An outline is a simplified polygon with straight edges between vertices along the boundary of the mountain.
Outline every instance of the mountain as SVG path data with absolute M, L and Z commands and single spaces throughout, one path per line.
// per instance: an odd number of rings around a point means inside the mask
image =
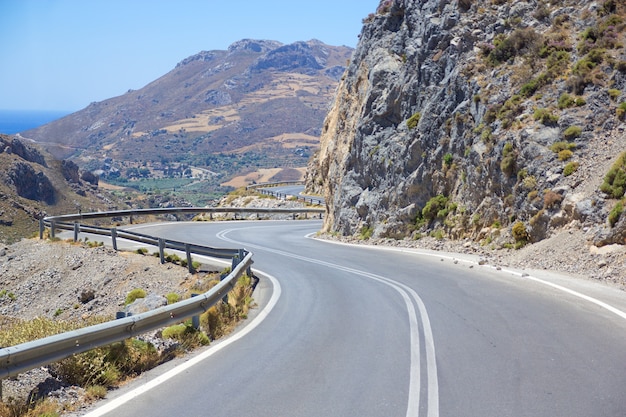
M 95 171 L 105 179 L 136 175 L 141 168 L 143 177 L 157 177 L 190 167 L 198 167 L 222 180 L 234 175 L 271 167 L 305 167 L 310 155 L 319 145 L 319 136 L 324 118 L 346 64 L 353 50 L 348 47 L 326 45 L 316 40 L 285 45 L 275 41 L 246 39 L 233 44 L 226 50 L 204 51 L 183 60 L 170 72 L 138 90 L 99 102 L 92 103 L 84 109 L 41 127 L 21 133 L 22 137 L 30 139 L 43 146 L 59 159 L 69 158 L 82 168 Z
M 433 1 L 383 0 L 377 10 L 365 19 L 359 42 L 338 90 L 336 99 L 324 123 L 320 149 L 307 170 L 307 190 L 325 195 L 328 212 L 323 229 L 340 234 L 415 239 L 425 235 L 471 240 L 498 247 L 517 247 L 541 241 L 562 230 L 581 230 L 591 245 L 626 244 L 626 216 L 622 215 L 626 185 L 626 3 L 617 0 L 505 1 L 474 2 L 467 0 L 448 2 Z
M 68 160 L 59 161 L 43 151 L 14 137 L 0 134 L 0 241 L 8 243 L 33 235 L 38 232 L 39 219 L 47 215 L 73 213 L 80 211 L 91 211 L 108 210 L 127 207 L 114 197 L 98 188 L 99 179 L 88 171 L 81 171 L 76 164 Z

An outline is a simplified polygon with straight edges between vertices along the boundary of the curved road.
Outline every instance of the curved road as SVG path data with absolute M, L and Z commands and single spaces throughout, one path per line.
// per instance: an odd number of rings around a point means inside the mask
M 320 221 L 265 222 L 185 223 L 153 225 L 148 232 L 158 236 L 225 247 L 245 247 L 254 253 L 254 269 L 263 273 L 256 298 L 263 309 L 259 316 L 235 335 L 197 355 L 198 363 L 138 385 L 140 391 L 120 390 L 87 416 L 272 416 L 403 416 L 552 417 L 625 416 L 626 410 L 626 299 L 624 293 L 587 282 L 544 280 L 435 255 L 334 244 L 304 237 L 319 229 Z

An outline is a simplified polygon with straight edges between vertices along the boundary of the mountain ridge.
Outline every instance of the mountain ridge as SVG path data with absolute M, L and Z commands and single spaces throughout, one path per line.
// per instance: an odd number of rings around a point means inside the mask
M 228 50 L 203 51 L 181 60 L 172 70 L 138 90 L 130 90 L 122 95 L 90 104 L 86 108 L 46 125 L 20 133 L 23 137 L 39 143 L 59 159 L 72 159 L 82 168 L 97 172 L 105 178 L 111 173 L 103 161 L 109 159 L 108 167 L 115 167 L 117 172 L 144 166 L 154 173 L 164 165 L 175 163 L 197 166 L 223 174 L 220 179 L 255 170 L 260 164 L 262 168 L 306 166 L 309 156 L 319 145 L 319 134 L 326 110 L 331 101 L 339 79 L 352 52 L 352 48 L 330 46 L 316 40 L 285 45 L 277 41 L 245 39 L 229 45 Z M 294 139 L 281 142 L 274 139 L 286 134 L 299 135 Z

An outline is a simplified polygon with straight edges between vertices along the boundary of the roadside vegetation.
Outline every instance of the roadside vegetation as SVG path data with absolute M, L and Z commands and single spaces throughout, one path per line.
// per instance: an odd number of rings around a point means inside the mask
M 115 388 L 132 378 L 194 348 L 206 345 L 232 331 L 239 321 L 247 317 L 249 308 L 253 303 L 252 295 L 254 279 L 244 274 L 238 281 L 236 285 L 221 302 L 212 307 L 199 317 L 199 327 L 194 327 L 191 319 L 152 334 L 144 335 L 78 354 L 49 365 L 50 373 L 65 383 L 84 388 L 86 401 L 93 401 L 104 397 L 109 389 Z M 112 320 L 112 317 L 96 317 L 69 321 L 57 319 L 55 314 L 53 318 L 38 317 L 31 320 L 21 320 L 14 317 L 0 317 L 0 346 L 11 346 Z M 28 398 L 0 398 L 0 417 L 54 417 L 71 410 L 74 406 L 60 403 L 55 400 L 33 392 Z M 230 268 L 217 273 L 196 274 L 191 288 L 182 296 L 175 293 L 162 294 L 170 304 L 208 291 L 220 282 L 220 277 L 229 274 Z M 122 304 L 128 305 L 148 295 L 143 288 L 135 288 L 127 293 Z M 153 342 L 155 337 L 169 341 L 157 344 L 164 347 L 158 349 Z

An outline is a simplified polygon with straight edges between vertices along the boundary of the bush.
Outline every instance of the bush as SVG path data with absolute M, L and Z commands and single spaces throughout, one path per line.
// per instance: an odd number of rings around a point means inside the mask
M 563 171 L 563 175 L 567 177 L 568 176 L 572 175 L 575 171 L 576 172 L 579 167 L 579 163 L 577 162 L 570 162 L 564 167 Z
M 175 340 L 181 344 L 184 349 L 188 350 L 202 346 L 208 345 L 210 341 L 209 337 L 203 332 L 196 329 L 189 323 L 170 326 L 166 328 L 162 331 L 162 337 Z
M 446 153 L 443 158 L 444 165 L 449 168 L 452 164 L 453 160 L 453 155 L 450 153 Z
M 361 240 L 367 240 L 371 238 L 373 234 L 375 228 L 365 225 L 361 228 L 360 232 L 360 236 L 359 236 Z
M 173 304 L 181 300 L 179 294 L 175 293 L 169 293 L 165 295 L 167 302 L 168 306 L 169 304 Z
M 513 145 L 508 141 L 503 148 L 502 154 L 503 158 L 500 164 L 500 169 L 501 167 L 502 172 L 509 176 L 511 176 L 516 170 L 517 155 L 514 150 Z
M 132 289 L 127 295 L 125 301 L 125 305 L 127 305 L 131 304 L 137 299 L 141 298 L 145 298 L 147 294 L 146 294 L 145 290 L 141 289 Z
M 440 214 L 443 214 L 449 202 L 448 198 L 442 195 L 438 195 L 433 197 L 427 202 L 425 206 L 422 210 L 422 217 L 426 220 L 430 221 L 438 217 L 446 217 Z
M 544 193 L 544 208 L 549 209 L 553 208 L 559 204 L 562 200 L 562 196 L 559 194 L 551 190 L 549 190 Z
M 519 221 L 515 223 L 514 223 L 511 230 L 512 235 L 516 242 L 527 242 L 529 237 L 527 230 L 526 232 L 526 227 L 523 222 Z
M 618 199 L 624 196 L 626 189 L 626 152 L 623 152 L 612 166 L 609 171 L 605 176 L 602 184 L 600 188 L 602 192 L 607 193 L 610 197 Z
M 550 110 L 543 108 L 539 108 L 535 110 L 533 117 L 535 121 L 536 120 L 540 122 L 545 125 L 553 125 L 557 123 L 559 119 L 559 117 L 553 114 Z
M 558 155 L 558 159 L 561 161 L 565 161 L 570 159 L 573 155 L 573 153 L 572 151 L 568 149 L 564 149 L 564 150 L 559 151 Z
M 489 52 L 487 56 L 488 62 L 495 66 L 505 62 L 516 56 L 531 52 L 538 48 L 540 37 L 532 28 L 528 29 L 517 29 L 509 36 L 499 35 L 494 39 L 493 48 Z
M 623 202 L 619 201 L 613 208 L 610 212 L 608 218 L 611 227 L 614 227 L 615 225 L 619 220 L 624 210 Z
M 563 135 L 566 140 L 572 140 L 579 137 L 582 133 L 582 128 L 578 126 L 570 126 L 564 131 Z
M 408 128 L 411 130 L 415 128 L 418 124 L 421 118 L 421 114 L 418 112 L 417 112 L 411 116 L 407 121 L 406 123 Z
M 617 100 L 621 94 L 622 93 L 621 90 L 617 89 L 609 89 L 608 91 L 609 97 L 613 100 Z
M 626 118 L 626 102 L 622 102 L 618 107 L 616 110 L 616 115 L 618 119 L 623 120 Z
M 576 148 L 576 144 L 568 142 L 563 141 L 559 141 L 552 144 L 550 148 L 553 152 L 557 154 L 563 150 L 570 150 L 570 151 Z

